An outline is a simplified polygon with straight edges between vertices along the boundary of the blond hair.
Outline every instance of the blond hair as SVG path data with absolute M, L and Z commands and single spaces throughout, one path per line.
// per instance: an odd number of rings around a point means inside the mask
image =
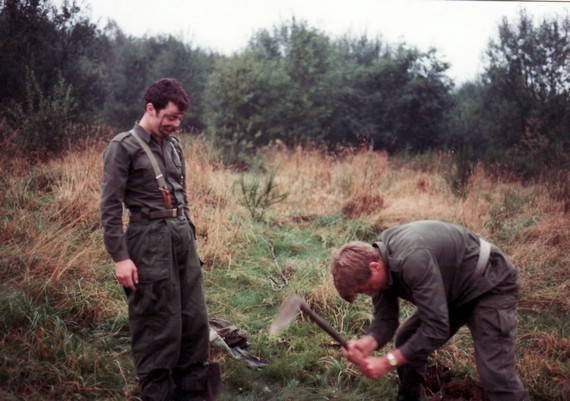
M 351 304 L 357 296 L 356 288 L 364 284 L 371 278 L 370 263 L 380 261 L 380 255 L 379 250 L 375 248 L 370 244 L 360 241 L 353 241 L 346 244 L 337 250 L 332 251 L 331 255 L 333 259 L 330 269 L 333 276 L 334 284 L 340 296 Z

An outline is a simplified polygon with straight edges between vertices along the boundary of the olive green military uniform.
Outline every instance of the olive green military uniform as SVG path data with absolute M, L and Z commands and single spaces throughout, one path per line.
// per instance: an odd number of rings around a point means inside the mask
M 189 215 L 185 184 L 185 164 L 181 146 L 175 138 L 165 137 L 161 146 L 155 138 L 137 124 L 133 128 L 151 149 L 165 178 L 172 197 L 172 210 L 166 211 L 163 195 L 159 189 L 149 158 L 130 132 L 119 134 L 109 143 L 104 155 L 104 170 L 101 207 L 105 247 L 115 262 L 127 259 L 132 259 L 138 271 L 139 283 L 134 292 L 127 291 L 132 348 L 138 375 L 145 400 L 185 400 L 204 399 L 208 355 L 209 331 L 200 261 L 196 251 L 195 231 Z M 131 220 L 125 233 L 122 222 L 123 204 L 130 211 Z
M 387 288 L 373 297 L 375 317 L 368 331 L 382 348 L 395 334 L 395 345 L 410 363 L 398 369 L 400 380 L 400 395 L 405 399 L 418 399 L 421 382 L 429 354 L 449 340 L 463 324 L 468 326 L 474 339 L 475 357 L 480 378 L 486 393 L 492 401 L 520 401 L 530 399 L 515 371 L 515 356 L 516 308 L 519 290 L 519 282 L 517 270 L 499 248 L 492 245 L 488 262 L 482 271 L 476 270 L 480 249 L 480 237 L 461 226 L 435 221 L 418 221 L 390 228 L 380 234 L 379 241 L 374 244 L 380 251 L 387 272 Z M 400 328 L 398 298 L 408 300 L 416 306 L 416 311 Z

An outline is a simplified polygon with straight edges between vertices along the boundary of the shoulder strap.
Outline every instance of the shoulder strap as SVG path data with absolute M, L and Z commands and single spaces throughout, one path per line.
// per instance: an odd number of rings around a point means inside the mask
M 167 187 L 164 177 L 158 165 L 157 161 L 152 152 L 144 140 L 137 134 L 135 130 L 131 130 L 132 135 L 138 142 L 147 155 L 150 161 L 154 171 L 155 177 L 161 190 Z
M 169 191 L 164 177 L 161 171 L 157 161 L 152 152 L 145 141 L 138 135 L 134 129 L 131 132 L 133 136 L 137 141 L 140 145 L 148 157 L 151 163 L 158 185 L 159 189 L 162 193 L 165 205 L 168 209 L 172 207 L 172 201 L 171 196 Z
M 489 260 L 491 249 L 491 244 L 485 240 L 481 237 L 479 237 L 480 243 L 480 249 L 477 264 L 474 273 L 473 277 L 477 279 L 483 275 L 485 268 L 487 265 Z

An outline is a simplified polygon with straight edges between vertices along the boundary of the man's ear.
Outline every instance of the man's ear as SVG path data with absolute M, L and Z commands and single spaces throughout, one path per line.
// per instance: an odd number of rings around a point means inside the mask
M 370 262 L 369 267 L 369 269 L 372 271 L 370 272 L 376 271 L 380 271 L 382 267 L 382 262 L 378 261 L 377 261 Z
M 152 103 L 147 103 L 145 106 L 145 110 L 149 115 L 154 117 L 156 113 L 156 111 Z

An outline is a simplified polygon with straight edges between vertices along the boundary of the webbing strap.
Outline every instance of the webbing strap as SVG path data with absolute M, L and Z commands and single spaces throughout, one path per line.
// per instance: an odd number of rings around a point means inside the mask
M 491 244 L 482 238 L 478 238 L 480 239 L 480 248 L 479 255 L 477 263 L 474 274 L 474 278 L 479 278 L 483 274 L 484 270 L 487 265 L 489 259 L 491 248 Z
M 138 142 L 147 155 L 150 161 L 160 190 L 164 190 L 167 186 L 166 182 L 162 173 L 158 165 L 157 161 L 152 152 L 145 141 L 134 131 L 136 130 L 131 130 L 132 135 Z

